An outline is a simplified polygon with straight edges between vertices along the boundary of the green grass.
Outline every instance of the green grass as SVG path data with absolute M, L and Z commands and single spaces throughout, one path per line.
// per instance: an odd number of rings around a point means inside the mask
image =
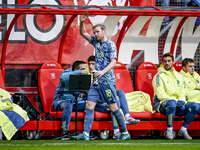
M 67 140 L 69 141 L 55 140 L 12 140 L 8 141 L 6 140 L 0 141 L 0 150 L 31 150 L 65 150 L 69 149 L 76 150 L 133 150 L 131 149 L 138 150 L 164 150 L 168 149 L 173 150 L 184 150 L 182 149 L 191 150 L 199 150 L 200 146 L 200 141 L 199 139 L 189 140 L 191 141 L 185 140 L 178 140 L 154 139 L 148 140 L 150 139 L 146 139 L 142 140 L 130 140 L 126 141 L 106 140 L 99 140 L 83 141 Z

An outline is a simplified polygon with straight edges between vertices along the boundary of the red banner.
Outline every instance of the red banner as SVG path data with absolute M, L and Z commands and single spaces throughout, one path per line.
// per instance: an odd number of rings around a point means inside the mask
M 62 64 L 70 64 L 77 60 L 82 60 L 86 61 L 89 56 L 93 54 L 93 47 L 84 39 L 80 36 L 78 23 L 79 18 L 77 16 L 70 25 L 70 27 L 64 38 L 63 36 L 63 32 L 71 16 L 67 15 L 36 15 L 21 15 L 18 19 L 9 35 L 8 44 L 6 48 L 6 55 L 5 60 L 6 64 L 41 64 L 47 61 L 58 61 L 58 57 L 59 49 L 61 45 L 61 39 L 65 40 L 64 41 L 62 59 Z M 105 0 L 101 1 L 97 0 L 37 0 L 24 0 L 12 1 L 2 0 L 2 4 L 27 4 L 50 5 L 89 5 L 112 6 L 119 6 L 142 5 L 153 6 L 155 2 L 152 0 L 151 1 L 147 0 L 139 2 L 135 0 Z M 15 15 L 13 14 L 2 14 L 0 20 L 0 49 L 2 50 L 4 39 L 10 24 L 13 19 Z M 88 31 L 92 34 L 91 28 L 94 22 L 99 22 L 95 21 L 88 20 L 86 27 L 87 27 Z

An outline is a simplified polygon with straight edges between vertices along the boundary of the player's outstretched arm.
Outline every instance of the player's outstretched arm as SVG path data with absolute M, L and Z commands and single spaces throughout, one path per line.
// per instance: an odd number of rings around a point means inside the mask
M 91 37 L 86 31 L 84 23 L 88 18 L 89 14 L 88 12 L 84 12 L 83 15 L 80 16 L 80 33 L 89 43 L 91 41 Z
M 98 71 L 94 73 L 94 76 L 99 78 L 100 77 L 104 75 L 106 73 L 113 68 L 114 68 L 114 67 L 116 64 L 116 59 L 114 58 L 112 59 L 111 60 L 111 61 L 109 65 L 101 71 Z

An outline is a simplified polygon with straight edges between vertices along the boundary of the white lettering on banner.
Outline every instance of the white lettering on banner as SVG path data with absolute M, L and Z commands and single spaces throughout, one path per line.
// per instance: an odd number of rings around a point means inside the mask
M 11 31 L 10 33 L 9 40 L 10 41 L 25 41 L 25 33 L 24 31 L 20 31 L 14 30 L 17 28 L 14 26 Z M 7 16 L 7 21 L 6 19 L 7 23 L 7 30 L 9 26 L 15 15 L 14 14 L 10 14 L 8 15 Z M 15 4 L 15 0 L 10 0 L 6 2 L 8 3 L 6 4 Z M 0 40 L 2 40 L 2 36 L 0 36 Z M 0 4 L 2 4 L 2 0 L 0 2 Z
M 193 33 L 195 21 L 196 21 L 196 17 L 189 17 L 185 22 L 181 28 L 181 29 L 177 37 L 176 38 L 176 43 L 173 55 L 175 56 L 176 54 L 177 47 L 178 41 L 180 37 L 181 31 L 182 33 L 182 40 L 181 44 L 182 52 L 182 59 L 187 58 L 193 58 L 195 54 L 195 52 L 198 46 L 200 39 L 200 28 L 198 27 Z M 183 18 L 184 17 L 177 17 L 172 26 L 168 34 L 165 44 L 164 53 L 169 52 L 170 52 L 170 48 L 172 44 L 173 40 L 172 42 L 175 33 L 179 24 Z
M 120 28 L 117 26 L 115 26 L 119 23 L 120 25 L 121 18 L 125 18 L 124 17 L 118 16 L 108 16 L 104 22 L 104 24 L 106 27 L 106 35 L 109 39 L 110 38 L 117 33 L 118 29 L 121 30 L 121 28 Z M 119 26 L 121 27 L 124 25 Z
M 139 16 L 131 26 L 128 30 L 120 46 L 119 53 L 118 61 L 124 63 L 124 64 L 128 64 L 130 63 L 133 50 L 144 50 L 144 61 L 147 62 L 147 61 L 151 62 L 155 64 L 159 64 L 158 57 L 158 42 L 160 29 L 163 18 L 164 17 L 157 16 L 153 16 L 148 28 L 146 36 L 143 36 L 139 35 L 145 23 L 151 18 L 147 16 Z M 186 58 L 187 57 L 194 58 L 195 52 L 200 41 L 200 27 L 197 28 L 193 34 L 194 25 L 196 20 L 196 17 L 188 17 L 188 18 L 183 25 L 177 36 L 174 41 L 173 41 L 174 35 L 183 17 L 177 17 L 171 27 L 167 36 L 167 38 L 165 42 L 164 53 L 169 52 L 171 51 L 171 47 L 172 43 L 175 42 L 174 56 L 175 56 L 179 37 L 182 32 L 182 47 L 181 45 L 182 51 L 182 59 Z
M 189 17 L 186 21 L 183 27 L 184 29 L 183 28 L 182 39 L 182 44 L 181 42 L 182 46 L 181 45 L 182 49 L 182 59 L 187 58 L 194 58 L 196 50 L 199 44 L 200 40 L 200 27 L 199 25 L 197 29 L 196 29 L 194 33 L 193 32 L 194 25 L 196 20 L 196 17 Z
M 145 57 L 145 61 L 148 61 L 154 63 L 158 63 L 158 44 L 160 29 L 162 22 L 162 21 L 164 17 L 162 16 L 156 17 L 152 17 L 152 18 L 147 31 L 146 36 L 140 36 L 140 33 L 142 29 L 146 23 L 151 17 L 152 16 L 139 16 L 133 23 L 128 30 L 120 46 L 119 52 L 118 61 L 124 63 L 124 64 L 128 64 L 130 63 L 133 50 L 143 50 L 145 51 L 144 55 Z
M 144 61 L 148 61 L 157 64 L 159 63 L 158 56 L 158 49 L 160 29 L 164 16 L 139 16 L 132 24 L 127 31 L 119 48 L 118 62 L 119 61 L 125 64 L 129 64 L 131 62 L 131 58 L 133 50 L 144 50 Z M 38 43 L 43 44 L 47 44 L 52 42 L 58 39 L 62 34 L 66 20 L 64 15 L 53 15 L 54 19 L 51 26 L 47 30 L 40 29 L 36 20 L 37 15 L 26 15 L 24 22 L 24 28 L 17 29 L 17 22 L 11 31 L 9 38 L 9 42 L 13 42 L 18 43 L 27 42 L 27 38 L 28 36 Z M 184 24 L 180 27 L 180 22 L 185 17 L 176 17 L 176 18 L 169 30 L 167 37 L 165 41 L 164 53 L 172 51 L 176 54 L 177 47 L 179 39 L 182 33 L 181 49 L 182 51 L 182 59 L 187 57 L 194 58 L 195 53 L 200 41 L 200 26 L 193 32 L 195 22 L 197 17 L 188 17 Z M 107 26 L 108 32 L 108 37 L 114 36 L 122 28 L 124 21 L 128 16 L 121 16 L 123 17 L 115 16 L 108 16 L 106 20 L 102 20 Z M 4 27 L 0 29 L 0 39 L 3 43 L 3 38 L 13 18 L 14 18 L 14 14 L 0 14 L 0 25 Z M 59 0 L 32 0 L 28 2 L 31 4 L 54 5 L 58 5 L 60 4 Z M 149 19 L 151 19 L 149 25 L 147 29 L 146 35 L 139 35 L 142 29 Z M 6 4 L 14 4 L 18 2 L 15 0 L 8 0 Z M 96 1 L 90 1 L 84 0 L 88 2 L 87 4 L 91 5 Z M 110 4 L 110 0 L 106 1 L 100 1 L 103 3 Z M 175 34 L 178 28 L 181 28 L 177 35 L 175 38 Z M 174 50 L 171 50 L 171 47 L 174 42 L 175 44 Z M 118 5 L 123 5 L 125 1 L 121 1 Z M 97 23 L 97 22 L 91 19 L 92 24 Z M 0 0 L 0 4 L 5 3 L 5 1 Z M 4 23 L 3 19 L 8 19 L 5 21 L 6 25 L 2 24 Z M 95 20 L 99 20 L 97 16 Z
M 174 35 L 176 31 L 179 24 L 183 18 L 184 17 L 177 17 L 173 23 L 168 33 L 168 34 L 167 38 L 165 42 L 164 52 L 163 53 L 171 52 L 170 51 L 171 47 L 173 38 L 174 38 Z M 174 51 L 173 55 L 175 56 L 177 47 L 178 40 L 180 36 L 180 32 L 181 33 L 180 31 L 177 38 L 176 36 L 176 42 Z
M 42 31 L 38 30 L 36 26 L 34 25 L 38 23 L 34 20 L 34 16 L 36 15 L 26 15 L 26 26 L 31 37 L 34 41 L 39 41 L 43 43 L 49 43 L 53 42 L 52 40 L 56 41 L 55 40 L 59 37 L 58 35 L 60 34 L 61 36 L 64 25 L 64 20 L 65 20 L 63 15 L 55 15 L 55 20 L 53 26 L 50 27 L 51 29 L 47 31 Z M 45 0 L 35 0 L 30 4 L 41 4 L 46 5 L 44 4 L 53 5 L 58 5 L 58 3 L 54 0 L 48 0 L 48 2 Z
M 26 29 L 17 29 L 17 25 L 15 24 L 11 31 L 10 35 L 9 36 L 9 42 L 18 42 L 23 41 L 21 42 L 26 42 L 27 39 L 25 30 L 27 30 L 29 34 L 29 35 L 35 42 L 40 43 L 47 43 L 47 44 L 52 42 L 59 38 L 64 28 L 65 16 L 61 15 L 54 15 L 54 20 L 51 27 L 47 30 L 43 31 L 39 30 L 38 29 L 35 25 L 37 25 L 36 19 L 34 19 L 35 15 L 26 15 L 25 28 L 28 28 Z M 40 4 L 47 5 L 45 4 L 52 5 L 58 5 L 58 2 L 55 2 L 58 0 L 47 0 L 49 1 L 43 0 L 35 0 L 30 4 Z M 15 15 L 13 14 L 7 14 L 7 30 L 9 26 Z M 15 4 L 15 0 L 10 0 L 6 2 L 8 3 L 6 4 Z M 0 40 L 2 40 L 2 32 L 6 32 L 4 31 L 0 31 Z M 2 4 L 2 0 L 0 0 L 0 4 Z M 0 17 L 2 23 L 2 16 L 1 18 Z

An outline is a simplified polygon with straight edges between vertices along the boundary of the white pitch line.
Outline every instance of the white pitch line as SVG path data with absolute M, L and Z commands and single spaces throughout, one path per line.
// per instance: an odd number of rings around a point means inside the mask
M 0 145 L 1 146 L 52 146 L 67 145 L 87 145 L 85 146 L 90 145 L 142 145 L 140 146 L 145 145 L 200 145 L 200 143 L 93 143 L 95 144 L 91 143 L 86 144 L 88 143 L 52 143 L 36 144 L 11 144 L 3 143 L 1 144 Z

